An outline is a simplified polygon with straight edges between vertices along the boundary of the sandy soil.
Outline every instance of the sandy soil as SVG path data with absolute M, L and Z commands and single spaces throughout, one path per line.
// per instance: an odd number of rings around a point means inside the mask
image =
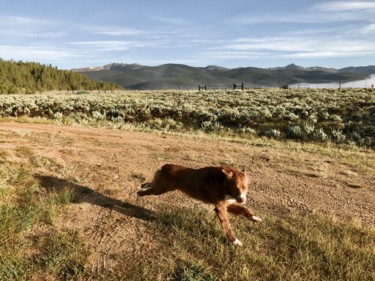
M 143 181 L 151 179 L 155 170 L 165 163 L 174 163 L 194 167 L 228 165 L 247 169 L 251 177 L 251 188 L 248 195 L 248 205 L 260 217 L 278 217 L 282 219 L 283 215 L 293 210 L 322 213 L 334 216 L 341 220 L 353 220 L 363 225 L 373 227 L 375 222 L 375 176 L 354 171 L 350 165 L 331 157 L 299 151 L 255 146 L 224 141 L 148 133 L 95 128 L 67 127 L 52 125 L 10 123 L 0 123 L 0 150 L 6 150 L 9 156 L 8 160 L 21 161 L 21 157 L 17 156 L 22 150 L 32 151 L 38 163 L 35 168 L 35 173 L 45 189 L 56 189 L 67 187 L 75 188 L 82 193 L 77 203 L 69 205 L 56 224 L 61 230 L 77 230 L 91 248 L 92 253 L 91 258 L 92 270 L 99 272 L 118 255 L 132 257 L 131 253 L 146 253 L 158 246 L 152 243 L 152 234 L 147 226 L 150 221 L 154 220 L 161 205 L 192 207 L 198 205 L 213 213 L 213 208 L 192 200 L 177 192 L 156 197 L 136 198 L 136 192 Z

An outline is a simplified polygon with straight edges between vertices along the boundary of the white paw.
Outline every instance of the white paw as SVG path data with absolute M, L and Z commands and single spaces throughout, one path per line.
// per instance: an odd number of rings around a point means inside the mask
M 252 220 L 258 222 L 262 222 L 262 219 L 258 217 L 253 215 L 251 218 Z
M 140 188 L 147 189 L 151 187 L 151 183 L 144 183 L 140 186 L 142 187 Z
M 243 246 L 242 242 L 239 240 L 237 239 L 231 243 L 233 243 L 233 245 L 242 246 Z

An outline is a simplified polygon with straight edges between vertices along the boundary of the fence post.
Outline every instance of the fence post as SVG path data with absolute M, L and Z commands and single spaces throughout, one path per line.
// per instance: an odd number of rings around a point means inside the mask
M 244 89 L 244 84 L 243 81 L 241 86 L 242 92 Z
M 200 91 L 204 89 L 206 91 L 207 90 L 207 86 L 205 85 L 206 86 L 202 86 L 198 85 L 198 91 Z

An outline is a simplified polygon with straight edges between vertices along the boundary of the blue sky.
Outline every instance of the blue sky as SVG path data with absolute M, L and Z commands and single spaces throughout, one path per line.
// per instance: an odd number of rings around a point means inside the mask
M 151 0 L 122 1 L 118 0 L 66 0 L 62 1 L 54 0 L 0 0 L 0 58 L 7 60 L 35 61 L 65 69 L 92 66 L 100 66 L 114 62 L 125 63 L 138 63 L 146 65 L 158 65 L 166 63 L 179 63 L 197 66 L 218 65 L 231 68 L 249 66 L 266 67 L 284 66 L 291 63 L 306 66 L 346 67 L 345 66 L 375 65 L 375 1 L 327 1 L 297 0 L 284 1 L 280 0 L 191 0 L 187 1 Z

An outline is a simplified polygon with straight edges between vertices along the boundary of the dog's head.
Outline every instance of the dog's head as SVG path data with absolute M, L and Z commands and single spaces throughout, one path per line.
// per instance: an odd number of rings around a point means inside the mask
M 246 197 L 248 189 L 249 181 L 249 179 L 244 170 L 242 171 L 241 172 L 235 169 L 224 167 L 226 168 L 222 168 L 222 172 L 224 173 L 225 177 L 226 195 L 225 193 L 226 200 L 233 200 L 233 199 L 238 203 L 242 204 L 246 203 Z

